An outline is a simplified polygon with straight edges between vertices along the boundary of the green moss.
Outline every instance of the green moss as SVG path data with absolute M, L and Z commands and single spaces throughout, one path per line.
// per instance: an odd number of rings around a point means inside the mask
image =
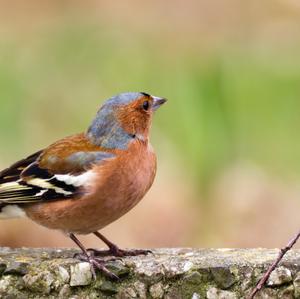
M 123 277 L 129 274 L 130 272 L 130 268 L 126 266 L 122 262 L 117 260 L 117 261 L 112 262 L 108 262 L 106 266 L 111 271 L 116 275 L 119 277 Z
M 110 281 L 104 281 L 99 288 L 103 293 L 110 294 L 114 294 L 118 293 L 119 289 L 119 286 L 117 284 Z
M 219 288 L 223 289 L 227 289 L 234 285 L 234 284 L 236 280 L 234 275 L 231 271 L 231 270 L 227 268 L 217 267 L 216 268 L 212 268 L 211 271 L 213 278 Z
M 7 267 L 6 263 L 2 263 L 1 261 L 0 266 L 0 275 L 2 275 L 3 274 Z
M 10 274 L 18 275 L 22 276 L 25 275 L 28 271 L 29 264 L 27 262 L 23 262 L 13 261 L 7 265 L 2 273 L 5 275 Z

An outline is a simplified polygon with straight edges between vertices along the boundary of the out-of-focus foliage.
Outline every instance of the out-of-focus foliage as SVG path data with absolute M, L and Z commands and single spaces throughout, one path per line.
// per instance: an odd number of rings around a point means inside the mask
M 47 145 L 58 138 L 85 129 L 103 100 L 114 94 L 125 91 L 144 91 L 169 98 L 169 102 L 157 113 L 154 123 L 153 142 L 161 158 L 169 161 L 173 170 L 189 181 L 198 195 L 194 196 L 200 205 L 201 199 L 213 197 L 215 185 L 227 170 L 240 163 L 248 163 L 281 180 L 300 180 L 300 64 L 299 53 L 300 47 L 299 24 L 300 8 L 296 1 L 266 1 L 246 3 L 232 0 L 223 3 L 216 1 L 188 1 L 184 4 L 179 1 L 156 1 L 149 3 L 145 1 L 133 1 L 127 6 L 106 1 L 66 2 L 48 1 L 42 6 L 36 1 L 28 1 L 28 9 L 21 12 L 18 6 L 4 1 L 0 33 L 0 165 L 5 167 L 6 163 Z
M 0 123 L 1 143 L 7 146 L 1 149 L 1 155 L 9 148 L 19 154 L 23 153 L 23 146 L 34 147 L 36 137 L 41 145 L 59 134 L 84 128 L 101 101 L 113 94 L 128 90 L 143 90 L 168 97 L 171 101 L 157 116 L 154 127 L 160 131 L 160 137 L 167 138 L 173 143 L 182 159 L 202 184 L 206 184 L 221 170 L 236 159 L 250 160 L 280 174 L 300 171 L 300 139 L 298 135 L 300 128 L 299 114 L 300 108 L 300 61 L 298 57 L 298 47 L 282 47 L 280 39 L 285 38 L 278 35 L 278 43 L 257 42 L 252 35 L 242 32 L 243 36 L 231 44 L 225 42 L 221 48 L 202 52 L 201 34 L 196 32 L 194 41 L 189 35 L 187 41 L 191 44 L 176 48 L 176 43 L 185 44 L 184 36 L 165 41 L 162 33 L 137 31 L 131 33 L 131 28 L 114 28 L 113 15 L 110 23 L 92 22 L 73 16 L 49 27 L 42 32 L 24 36 L 20 33 L 2 39 L 0 51 Z

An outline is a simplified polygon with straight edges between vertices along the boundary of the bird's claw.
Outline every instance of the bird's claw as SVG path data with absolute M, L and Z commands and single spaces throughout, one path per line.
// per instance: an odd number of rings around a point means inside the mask
M 78 259 L 81 261 L 87 262 L 91 265 L 91 269 L 92 275 L 94 280 L 96 280 L 96 271 L 97 269 L 101 272 L 107 277 L 113 280 L 119 280 L 119 277 L 109 270 L 105 265 L 105 264 L 107 261 L 108 260 L 103 260 L 96 256 L 92 254 L 88 256 L 83 253 L 78 253 L 74 255 L 74 258 Z M 116 259 L 111 259 L 108 261 L 112 261 Z
M 90 248 L 88 250 L 89 253 L 94 256 L 99 257 L 112 256 L 121 258 L 122 257 L 136 256 L 141 255 L 145 255 L 152 254 L 154 253 L 150 250 L 134 249 L 136 250 L 126 250 L 120 249 L 117 247 L 113 247 L 108 250 L 98 250 Z
M 119 254 L 121 254 L 121 256 L 132 256 L 145 255 L 152 254 L 154 253 L 150 250 L 137 249 L 131 250 L 125 250 L 119 249 Z

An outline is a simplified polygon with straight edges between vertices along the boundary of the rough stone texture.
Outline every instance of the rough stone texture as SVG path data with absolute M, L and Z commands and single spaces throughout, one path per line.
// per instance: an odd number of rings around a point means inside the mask
M 74 287 L 77 286 L 86 286 L 91 284 L 92 280 L 92 276 L 91 267 L 89 263 L 85 262 L 80 262 L 74 265 L 71 265 L 70 270 L 71 273 L 70 286 Z
M 245 298 L 270 264 L 277 256 L 279 250 L 251 249 L 160 249 L 147 256 L 130 257 L 108 262 L 107 267 L 120 277 L 120 281 L 111 281 L 98 273 L 97 280 L 93 280 L 89 264 L 80 262 L 72 257 L 78 251 L 71 249 L 18 249 L 0 248 L 0 298 L 45 298 L 82 299 L 107 298 L 128 299 L 133 298 L 192 299 L 217 298 L 230 299 Z M 300 298 L 300 250 L 295 250 L 288 253 L 282 264 L 270 277 L 268 284 L 256 298 Z
M 292 274 L 290 270 L 284 267 L 279 267 L 273 271 L 270 276 L 267 282 L 267 285 L 270 286 L 279 286 L 288 283 L 292 281 Z

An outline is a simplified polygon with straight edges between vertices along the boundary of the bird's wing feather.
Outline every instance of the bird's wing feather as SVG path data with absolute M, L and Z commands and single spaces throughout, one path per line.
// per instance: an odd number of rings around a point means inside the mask
M 115 157 L 110 153 L 102 151 L 80 152 L 72 152 L 62 158 L 58 158 L 58 156 L 48 156 L 42 151 L 41 151 L 13 165 L 9 168 L 0 173 L 0 205 L 30 203 L 53 200 L 70 198 L 80 194 L 82 188 L 91 178 L 93 174 L 91 169 L 94 164 L 102 163 L 106 160 Z M 64 165 L 64 169 L 68 169 L 68 174 L 61 170 L 61 165 Z M 44 166 L 48 163 L 52 165 L 48 169 Z M 41 158 L 44 154 L 43 163 L 43 168 L 41 165 Z
M 20 177 L 21 172 L 32 163 L 37 160 L 40 155 L 43 151 L 42 150 L 33 154 L 28 157 L 17 162 L 8 168 L 7 168 L 0 172 L 0 185 L 6 183 L 12 182 L 18 180 Z

